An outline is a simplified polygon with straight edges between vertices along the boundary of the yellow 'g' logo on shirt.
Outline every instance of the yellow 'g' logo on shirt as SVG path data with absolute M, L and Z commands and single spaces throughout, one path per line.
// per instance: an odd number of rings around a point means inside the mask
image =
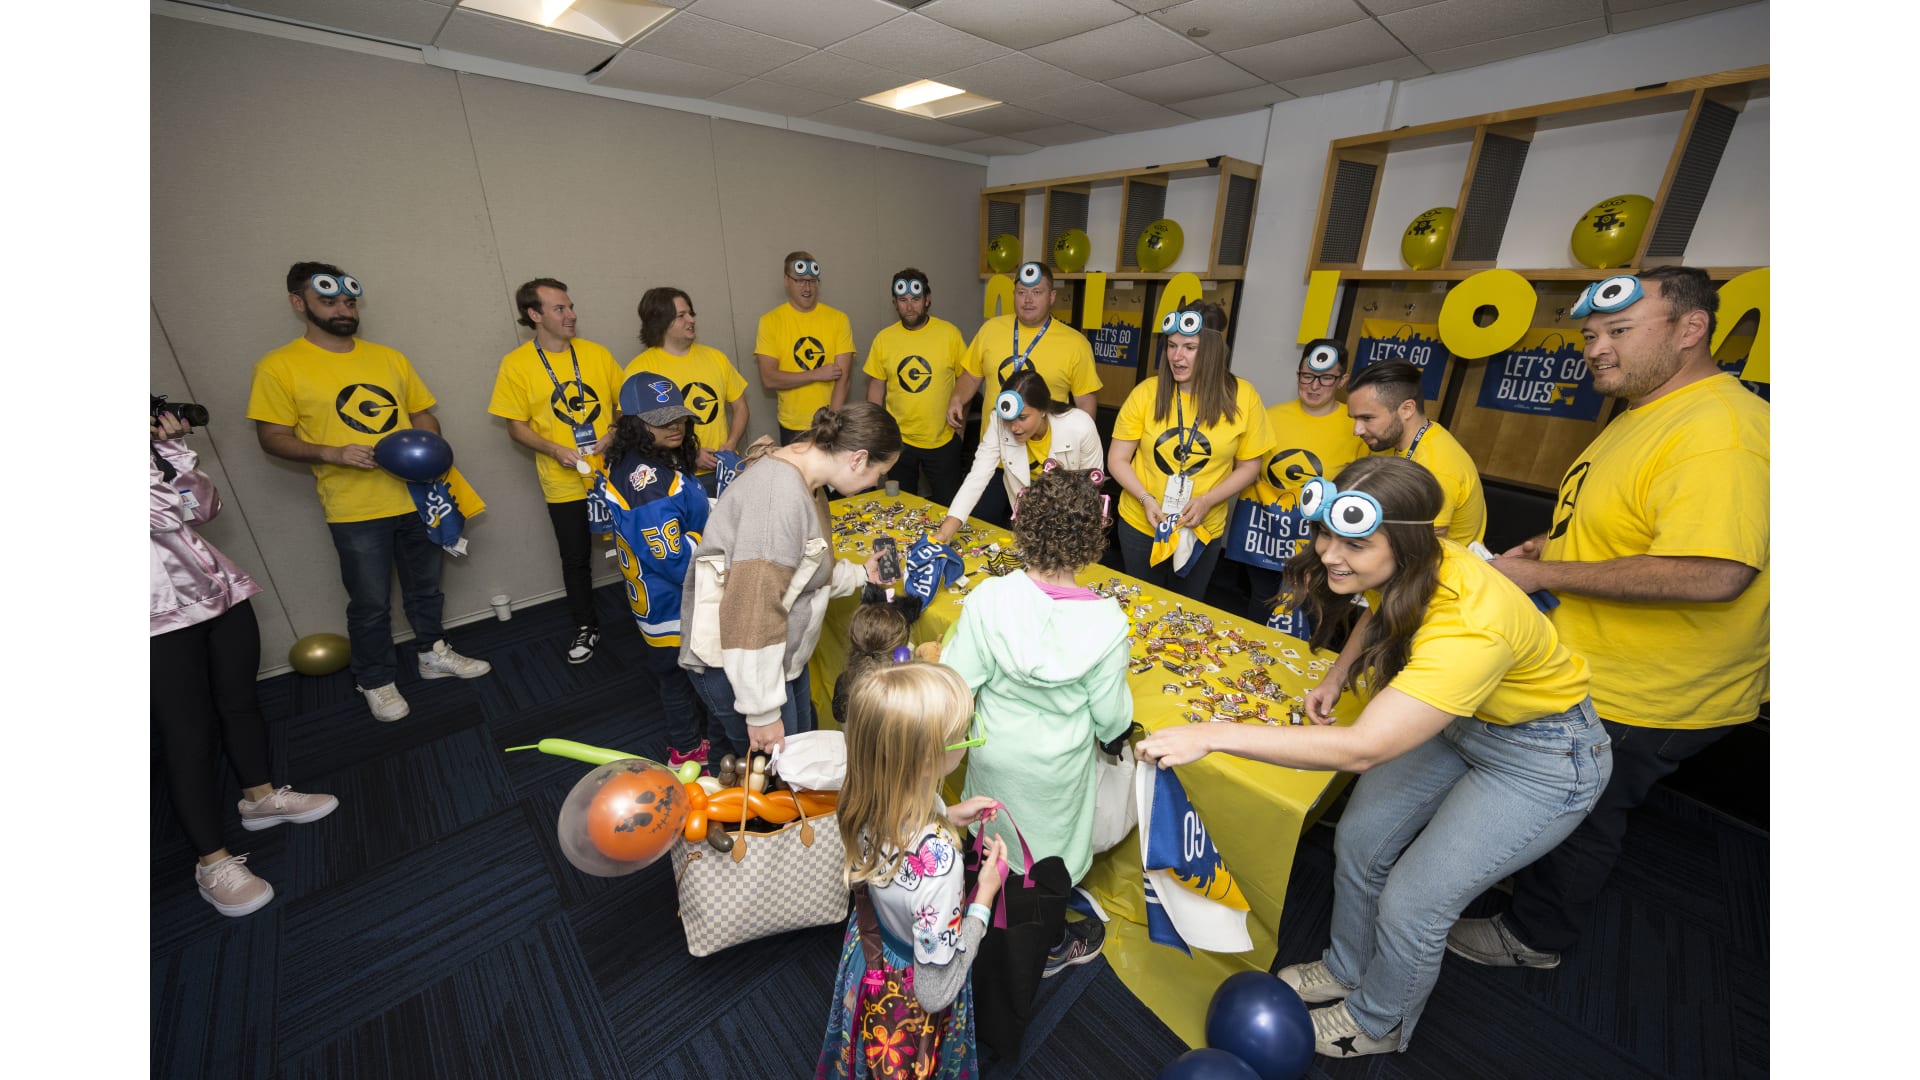
M 1174 427 L 1162 432 L 1156 439 L 1153 454 L 1155 465 L 1166 475 L 1194 475 L 1202 471 L 1210 460 L 1212 451 L 1210 442 L 1205 435 L 1196 429 Z M 1192 439 L 1183 460 L 1175 461 L 1183 434 L 1192 432 Z
M 1282 489 L 1297 488 L 1308 478 L 1324 475 L 1322 461 L 1308 449 L 1282 449 L 1270 458 L 1266 471 L 1267 480 L 1273 487 Z
M 395 428 L 399 411 L 397 400 L 391 392 L 376 384 L 348 384 L 336 396 L 336 413 L 340 420 L 353 430 L 366 434 L 383 434 Z
M 930 383 L 932 374 L 930 363 L 923 356 L 913 355 L 903 359 L 897 367 L 897 379 L 903 391 L 910 393 L 918 393 L 924 391 Z
M 793 349 L 793 358 L 800 370 L 816 370 L 828 359 L 824 348 L 818 339 L 808 336 L 796 339 Z
M 550 405 L 555 416 L 569 426 L 582 423 L 594 423 L 602 413 L 599 400 L 593 390 L 582 382 L 568 381 L 555 388 L 550 396 Z
M 1560 500 L 1555 509 L 1555 518 L 1549 534 L 1549 539 L 1557 539 L 1564 535 L 1570 525 L 1577 500 L 1591 467 L 1591 461 L 1581 461 L 1568 471 L 1560 487 Z
M 682 388 L 683 399 L 686 407 L 695 414 L 696 425 L 704 425 L 712 423 L 718 414 L 719 397 L 712 387 L 700 382 L 694 381 L 686 384 Z

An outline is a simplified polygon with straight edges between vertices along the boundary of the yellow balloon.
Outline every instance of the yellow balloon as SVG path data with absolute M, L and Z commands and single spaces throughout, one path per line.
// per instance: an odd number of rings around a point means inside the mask
M 295 671 L 303 675 L 320 676 L 337 672 L 348 665 L 350 657 L 350 642 L 345 636 L 332 633 L 320 633 L 306 636 L 296 641 L 289 651 L 288 660 Z
M 996 272 L 1004 273 L 1012 271 L 1021 262 L 1021 245 L 1018 235 L 1007 233 L 995 236 L 987 247 L 986 257 L 989 267 Z
M 1183 231 L 1177 223 L 1169 219 L 1159 219 L 1146 227 L 1136 244 L 1136 254 L 1139 267 L 1146 272 L 1162 272 L 1177 260 L 1184 243 Z
M 1085 269 L 1090 249 L 1090 239 L 1084 231 L 1077 229 L 1069 229 L 1060 235 L 1053 244 L 1053 260 L 1056 269 L 1066 273 L 1074 273 Z
M 1623 267 L 1631 263 L 1637 251 L 1651 215 L 1652 201 L 1645 196 L 1629 194 L 1606 199 L 1590 208 L 1574 226 L 1570 240 L 1573 255 L 1583 265 L 1595 268 Z
M 1429 209 L 1412 220 L 1404 232 L 1401 243 L 1401 254 L 1410 268 L 1418 270 L 1437 269 L 1443 262 L 1455 217 L 1455 208 L 1443 206 Z

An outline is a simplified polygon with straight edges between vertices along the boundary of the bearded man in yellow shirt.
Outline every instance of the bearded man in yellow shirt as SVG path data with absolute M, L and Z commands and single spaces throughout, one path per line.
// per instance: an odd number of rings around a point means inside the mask
M 1719 368 L 1710 353 L 1719 299 L 1705 271 L 1671 266 L 1600 281 L 1584 294 L 1572 314 L 1585 319 L 1586 357 L 1595 389 L 1628 404 L 1564 474 L 1550 531 L 1502 554 L 1492 565 L 1526 591 L 1551 590 L 1560 602 L 1550 615 L 1562 640 L 1592 666 L 1592 699 L 1613 741 L 1614 775 L 1587 820 L 1553 851 L 1515 876 L 1511 910 L 1490 918 L 1459 920 L 1449 935 L 1448 950 L 1476 962 L 1497 966 L 1549 968 L 1576 942 L 1619 854 L 1630 811 L 1642 803 L 1654 783 L 1756 715 L 1769 690 L 1769 405 Z

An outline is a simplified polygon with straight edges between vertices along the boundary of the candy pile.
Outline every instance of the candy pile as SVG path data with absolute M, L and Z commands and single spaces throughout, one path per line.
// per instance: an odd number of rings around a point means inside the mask
M 1257 722 L 1272 725 L 1305 723 L 1304 706 L 1299 694 L 1287 691 L 1267 670 L 1276 665 L 1285 666 L 1306 684 L 1308 671 L 1323 672 L 1332 662 L 1315 657 L 1303 667 L 1271 655 L 1269 643 L 1247 639 L 1237 627 L 1217 627 L 1209 615 L 1187 611 L 1178 603 L 1151 622 L 1141 622 L 1137 613 L 1147 609 L 1145 605 L 1136 608 L 1134 640 L 1139 649 L 1131 656 L 1131 671 L 1138 676 L 1159 667 L 1180 679 L 1162 685 L 1162 693 L 1181 697 L 1187 722 Z M 1229 658 L 1246 655 L 1247 670 L 1228 672 Z M 1298 652 L 1289 648 L 1283 651 L 1297 658 Z

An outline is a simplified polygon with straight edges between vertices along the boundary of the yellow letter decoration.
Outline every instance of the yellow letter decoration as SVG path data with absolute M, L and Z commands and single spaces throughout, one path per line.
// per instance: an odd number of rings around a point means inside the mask
M 1530 327 L 1539 299 L 1532 285 L 1521 275 L 1511 270 L 1489 269 L 1469 277 L 1447 293 L 1438 321 L 1442 341 L 1455 356 L 1465 359 L 1480 359 L 1507 349 L 1520 340 Z M 1476 325 L 1473 317 L 1476 309 L 1491 304 L 1496 310 L 1495 320 L 1485 328 Z
M 1303 344 L 1327 336 L 1331 324 L 1340 272 L 1336 270 L 1311 272 L 1297 333 L 1297 344 Z
M 1167 314 L 1181 309 L 1184 304 L 1196 304 L 1201 301 L 1203 292 L 1200 280 L 1193 272 L 1182 272 L 1173 277 L 1163 290 L 1158 308 L 1150 324 L 1143 329 L 1155 334 Z
M 988 279 L 984 290 L 983 319 L 991 319 L 1005 312 L 1011 312 L 1013 308 L 1014 282 L 1010 275 L 998 274 Z
M 1084 279 L 1082 328 L 1091 331 L 1098 331 L 1103 327 L 1104 299 L 1108 275 L 1103 272 L 1089 272 Z
M 1757 312 L 1759 317 L 1745 365 L 1740 377 L 1744 381 L 1770 383 L 1768 332 L 1769 266 L 1745 272 L 1719 287 L 1718 328 L 1709 349 L 1717 351 L 1738 323 L 1750 312 Z

